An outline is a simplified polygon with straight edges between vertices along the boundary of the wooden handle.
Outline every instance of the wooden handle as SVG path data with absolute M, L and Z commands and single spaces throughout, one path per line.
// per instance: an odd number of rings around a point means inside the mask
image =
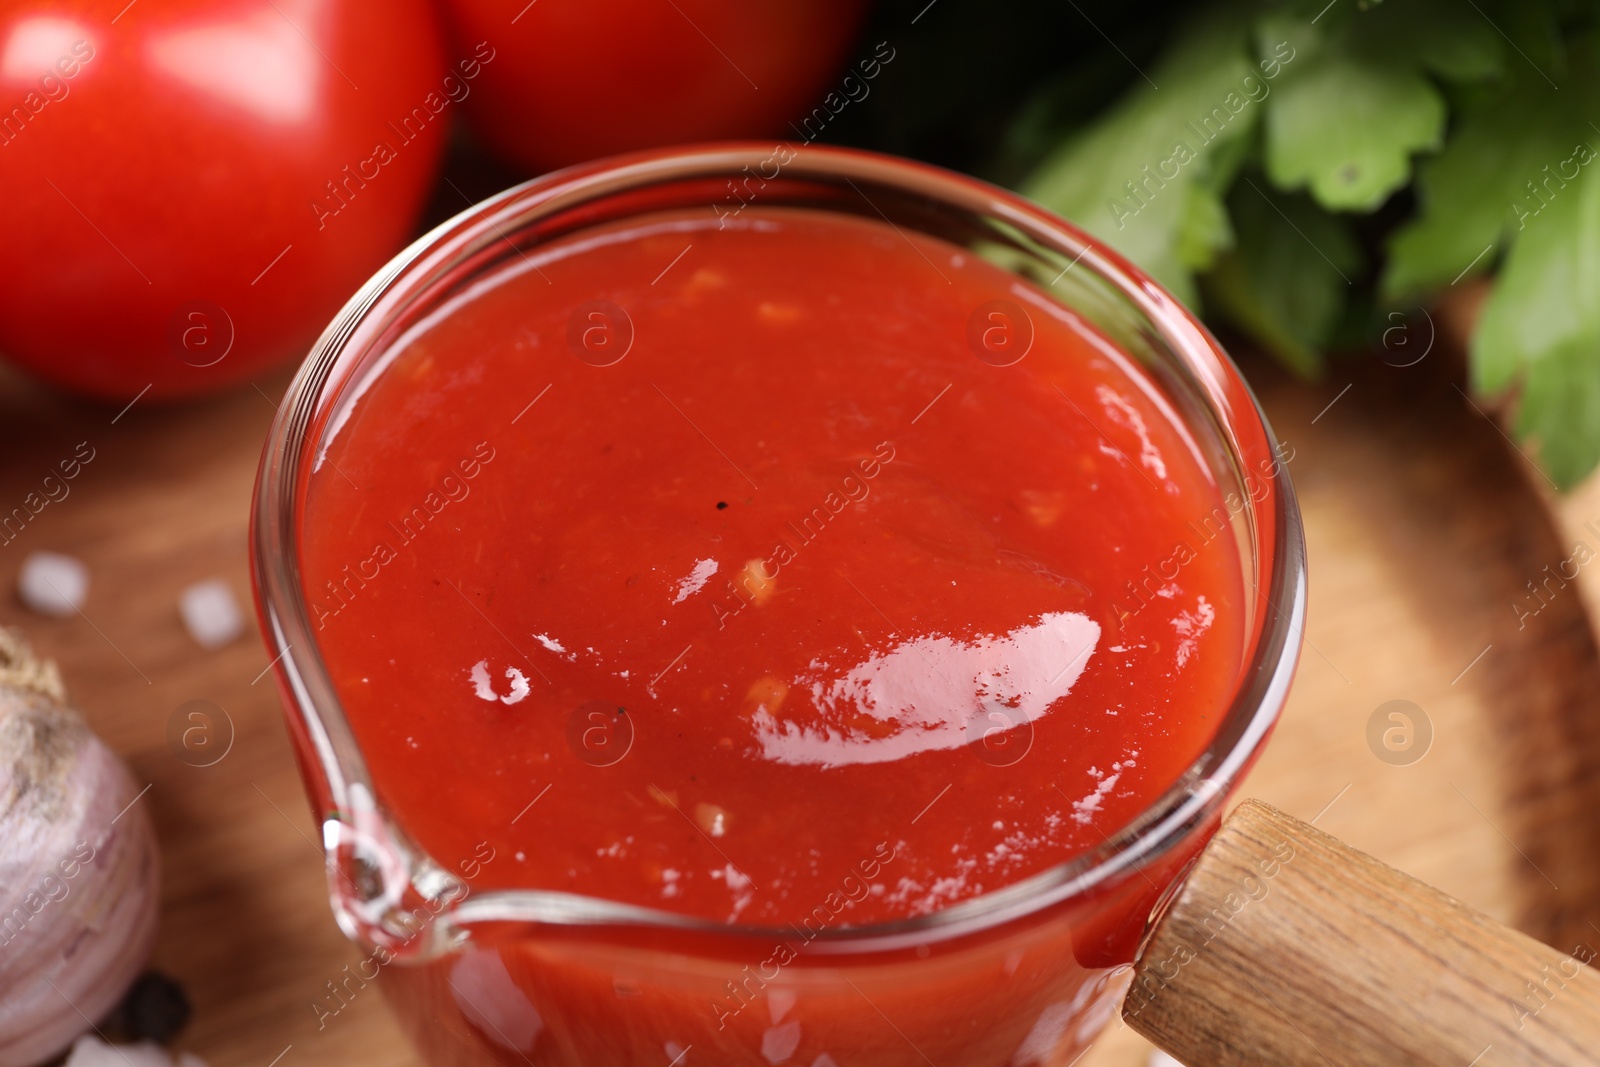
M 1336 1067 L 1560 1065 L 1600 1062 L 1600 976 L 1585 965 L 1597 952 L 1588 942 L 1564 954 L 1522 935 L 1315 829 L 1258 801 L 1245 801 L 1226 821 L 1158 920 L 1139 961 L 1123 1010 L 1126 1023 L 1190 1067 Z

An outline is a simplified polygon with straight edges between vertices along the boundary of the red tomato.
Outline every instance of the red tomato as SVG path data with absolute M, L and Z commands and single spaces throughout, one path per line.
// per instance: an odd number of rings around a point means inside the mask
M 867 0 L 537 0 L 444 0 L 458 43 L 489 39 L 502 57 L 486 69 L 465 105 L 470 119 L 495 152 L 534 173 L 628 150 L 685 142 L 773 135 L 820 104 L 836 78 L 862 20 Z
M 243 381 L 304 350 L 347 298 L 410 235 L 437 166 L 461 81 L 447 76 L 441 33 L 424 0 L 11 0 L 0 21 L 0 351 L 60 385 L 121 404 L 148 389 L 151 397 L 181 396 Z

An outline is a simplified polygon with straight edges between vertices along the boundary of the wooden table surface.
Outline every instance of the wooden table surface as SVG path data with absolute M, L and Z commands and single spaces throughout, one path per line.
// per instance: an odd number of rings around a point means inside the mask
M 1592 714 L 1600 667 L 1579 597 L 1559 598 L 1519 630 L 1513 603 L 1543 565 L 1563 558 L 1553 521 L 1497 429 L 1463 404 L 1440 357 L 1403 372 L 1368 360 L 1311 387 L 1287 382 L 1266 366 L 1251 369 L 1278 432 L 1295 450 L 1292 468 L 1307 522 L 1312 569 L 1307 650 L 1282 726 L 1245 789 L 1472 904 L 1570 951 L 1579 938 L 1600 943 L 1600 844 L 1592 815 L 1600 786 L 1600 718 Z M 163 845 L 162 928 L 154 964 L 186 984 L 196 1013 L 178 1042 L 220 1067 L 420 1063 L 398 1034 L 378 988 L 370 987 L 321 1030 L 312 1003 L 355 952 L 336 930 L 326 903 L 322 856 L 292 761 L 263 647 L 255 633 L 216 653 L 199 650 L 181 628 L 176 603 L 186 584 L 218 576 L 247 604 L 246 517 L 258 452 L 288 374 L 202 405 L 115 410 L 86 407 L 0 371 L 0 505 L 9 510 L 82 441 L 96 452 L 65 500 L 51 503 L 0 555 L 0 625 L 22 625 L 41 651 L 59 660 L 71 691 L 93 725 L 131 764 Z M 88 562 L 94 579 L 83 616 L 53 622 L 30 615 L 9 592 L 24 554 L 41 548 L 70 552 Z M 236 731 L 228 756 L 210 768 L 188 766 L 167 746 L 168 721 L 187 700 L 220 704 Z M 1425 758 L 1404 767 L 1380 761 L 1365 740 L 1368 716 L 1389 699 L 1413 700 L 1431 722 L 1434 738 Z M 1144 1064 L 1149 1047 L 1116 1023 L 1081 1062 L 1084 1067 Z

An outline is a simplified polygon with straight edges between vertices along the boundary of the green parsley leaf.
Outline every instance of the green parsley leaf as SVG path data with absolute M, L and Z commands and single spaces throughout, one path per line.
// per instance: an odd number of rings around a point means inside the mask
M 1382 282 L 1382 292 L 1393 300 L 1452 285 L 1465 271 L 1482 272 L 1495 264 L 1495 251 L 1517 230 L 1519 215 L 1539 205 L 1526 190 L 1527 182 L 1542 177 L 1541 167 L 1558 164 L 1569 155 L 1582 124 L 1572 121 L 1566 99 L 1530 70 L 1492 96 L 1462 102 L 1453 134 L 1439 155 L 1422 163 L 1417 170 L 1418 216 L 1395 233 L 1388 248 L 1389 260 Z
M 1507 61 L 1513 64 L 1512 69 L 1524 69 L 1534 72 L 1548 84 L 1565 85 L 1570 70 L 1557 7 L 1566 7 L 1562 0 L 1507 0 L 1490 6 L 1494 26 L 1505 34 L 1517 56 Z
M 1511 205 L 1516 227 L 1506 233 L 1512 243 L 1471 342 L 1471 367 L 1475 389 L 1498 392 L 1523 379 L 1516 424 L 1518 433 L 1535 439 L 1541 463 L 1561 488 L 1578 483 L 1600 460 L 1600 304 L 1594 296 L 1600 289 L 1600 134 L 1590 118 L 1600 107 L 1600 74 L 1595 59 L 1600 42 L 1591 37 L 1574 45 L 1567 80 L 1547 101 L 1549 129 L 1569 131 L 1570 141 L 1553 132 L 1551 154 L 1531 161 L 1523 187 Z
M 1516 433 L 1536 441 L 1539 460 L 1559 488 L 1568 489 L 1580 482 L 1600 461 L 1600 343 L 1575 343 L 1547 353 L 1530 365 L 1517 413 Z
M 1418 66 L 1446 80 L 1459 83 L 1488 80 L 1502 75 L 1506 62 L 1506 40 L 1485 12 L 1466 8 L 1456 0 L 1401 0 L 1358 10 L 1349 27 L 1360 37 L 1360 54 L 1376 62 Z
M 1525 219 L 1484 310 L 1471 345 L 1474 385 L 1482 391 L 1494 392 L 1509 386 L 1519 371 L 1555 354 L 1587 349 L 1600 358 L 1600 220 L 1600 165 L 1595 149 L 1580 142 L 1569 159 L 1557 164 L 1554 182 L 1547 181 L 1540 187 L 1549 198 Z
M 1210 269 L 1219 253 L 1234 244 L 1234 233 L 1224 203 L 1214 189 L 1196 180 L 1188 185 L 1184 192 L 1186 200 L 1178 232 L 1175 250 L 1176 258 L 1183 267 L 1199 272 Z
M 1263 17 L 1256 28 L 1259 48 L 1287 48 L 1299 59 L 1268 108 L 1266 161 L 1269 176 L 1281 189 L 1308 188 L 1323 205 L 1336 210 L 1371 211 L 1411 179 L 1411 155 L 1440 145 L 1446 118 L 1445 100 L 1428 75 L 1459 83 L 1478 83 L 1501 75 L 1506 61 L 1506 41 L 1486 15 L 1465 11 L 1452 0 L 1402 0 L 1383 4 L 1327 6 L 1312 20 L 1276 12 Z
M 1231 6 L 1223 6 L 1176 35 L 1176 45 L 1150 73 L 1154 86 L 1141 82 L 1098 120 L 1080 131 L 1047 158 L 1022 189 L 1027 195 L 1075 222 L 1133 260 L 1187 303 L 1196 297 L 1192 271 L 1204 268 L 1231 239 L 1216 179 L 1238 162 L 1221 151 L 1246 138 L 1260 118 L 1262 75 L 1247 53 L 1248 21 Z
M 1351 276 L 1360 269 L 1361 253 L 1343 221 L 1325 211 L 1303 194 L 1280 194 L 1249 178 L 1236 186 L 1228 201 L 1237 241 L 1235 251 L 1223 257 L 1204 283 L 1208 305 L 1269 349 L 1290 368 L 1306 376 L 1321 370 L 1321 350 L 1340 318 L 1350 294 Z
M 1411 179 L 1410 154 L 1438 147 L 1444 130 L 1445 103 L 1437 88 L 1415 68 L 1387 64 L 1336 48 L 1329 48 L 1290 70 L 1270 101 L 1267 115 L 1265 160 L 1268 174 L 1281 189 L 1308 188 L 1321 204 L 1335 210 L 1370 211 Z

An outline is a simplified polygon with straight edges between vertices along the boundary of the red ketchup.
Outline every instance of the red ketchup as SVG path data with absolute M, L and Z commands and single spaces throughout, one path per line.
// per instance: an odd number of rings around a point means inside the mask
M 729 219 L 671 212 L 583 233 L 511 259 L 392 345 L 385 366 L 337 417 L 309 488 L 301 554 L 317 639 L 382 801 L 414 843 L 451 872 L 470 871 L 470 893 L 543 888 L 772 931 L 694 978 L 623 957 L 642 937 L 586 948 L 571 937 L 513 936 L 424 970 L 384 973 L 420 1041 L 476 1040 L 481 1062 L 580 1064 L 727 1064 L 1050 1063 L 1076 1040 L 1047 1016 L 1081 1017 L 1090 981 L 1130 955 L 1161 876 L 1132 880 L 1076 920 L 1076 935 L 1032 935 L 987 958 L 925 945 L 843 983 L 805 970 L 815 935 L 930 914 L 1028 878 L 1099 845 L 1173 785 L 1206 746 L 1235 689 L 1245 638 L 1241 563 L 1225 503 L 1197 444 L 1146 371 L 1048 294 L 965 249 L 871 219 L 756 205 Z

